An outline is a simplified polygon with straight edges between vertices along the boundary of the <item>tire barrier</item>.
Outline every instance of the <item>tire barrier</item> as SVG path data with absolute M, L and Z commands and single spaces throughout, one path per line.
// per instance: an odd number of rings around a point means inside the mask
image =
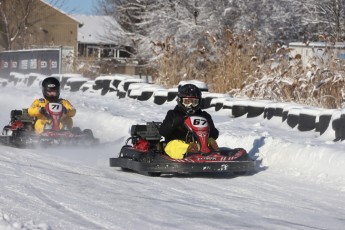
M 205 109 L 211 108 L 211 102 L 213 98 L 211 97 L 204 97 L 206 98 L 202 98 L 202 107 L 200 108 Z
M 265 106 L 264 111 L 264 118 L 268 119 L 269 121 L 272 117 L 276 116 L 277 117 L 282 117 L 283 113 L 284 104 L 280 103 L 269 103 Z
M 334 110 L 321 110 L 319 116 L 319 131 L 321 136 L 328 128 L 330 124 L 331 118 L 332 120 L 332 114 L 336 111 Z
M 269 105 L 265 107 L 264 110 L 264 115 L 263 115 L 265 119 L 266 119 L 270 120 L 274 115 L 275 114 L 275 110 L 276 108 Z
M 154 103 L 158 105 L 163 105 L 167 100 L 168 91 L 164 89 L 157 89 L 159 90 L 155 90 L 153 94 L 154 99 Z
M 136 83 L 130 82 L 132 83 L 127 82 L 128 86 L 125 88 L 128 89 L 124 91 L 126 91 L 126 96 L 133 99 L 139 99 L 137 98 L 141 97 L 143 90 L 140 89 L 144 87 L 149 84 L 145 83 Z
M 298 124 L 300 112 L 300 109 L 298 108 L 292 108 L 289 110 L 284 111 L 286 112 L 286 121 L 288 125 L 292 128 L 295 128 Z
M 104 96 L 105 95 L 110 92 L 115 91 L 115 88 L 114 90 L 111 84 L 112 80 L 113 79 L 111 79 L 104 77 L 99 77 L 95 79 L 93 87 L 94 90 L 100 90 L 100 95 Z
M 233 108 L 233 104 L 232 100 L 230 101 L 224 101 L 223 104 L 222 109 L 225 109 L 223 110 L 228 109 L 232 110 Z
M 178 91 L 177 90 L 179 89 L 175 88 L 171 88 L 173 89 L 169 89 L 167 95 L 167 101 L 170 102 L 176 99 Z
M 222 109 L 223 107 L 223 103 L 216 103 L 215 106 L 215 111 L 218 111 Z
M 332 124 L 332 128 L 335 132 L 335 141 L 341 141 L 345 140 L 345 110 L 341 110 L 343 111 L 338 111 L 334 114 Z
M 7 80 L 3 79 L 0 78 L 0 87 L 4 87 L 7 86 L 8 83 Z
M 251 100 L 252 101 L 247 102 L 247 118 L 257 117 L 263 115 L 265 111 L 266 105 L 270 103 L 270 101 L 263 100 L 259 100 L 255 101 Z
M 238 100 L 240 101 L 232 101 L 232 107 L 231 105 L 232 112 L 232 116 L 236 118 L 239 117 L 243 116 L 243 115 L 247 114 L 248 110 L 247 111 L 248 105 L 247 107 L 248 102 L 246 101 Z
M 203 104 L 202 102 L 202 107 L 203 109 L 207 109 L 213 107 L 215 107 L 215 105 L 216 104 L 212 103 L 215 99 L 224 99 L 226 98 L 224 94 L 203 92 L 202 94 Z
M 90 79 L 84 78 L 71 78 L 69 79 L 68 79 L 65 86 L 64 87 L 65 90 L 68 90 L 72 92 L 76 92 L 80 90 L 81 86 L 89 80 Z
M 138 100 L 143 101 L 149 100 L 153 95 L 153 91 L 144 91 L 140 94 L 142 95 L 138 97 Z
M 250 118 L 259 116 L 263 114 L 264 112 L 264 107 L 250 106 L 250 104 L 247 108 L 247 118 Z
M 145 101 L 150 99 L 153 95 L 156 90 L 164 90 L 164 88 L 158 85 L 146 83 L 134 83 L 130 85 L 128 91 L 128 96 L 131 97 L 135 96 L 136 99 L 141 101 Z
M 243 117 L 245 114 L 248 119 L 256 117 L 261 117 L 269 121 L 275 117 L 286 123 L 290 127 L 302 132 L 308 132 L 313 131 L 319 133 L 320 136 L 325 134 L 333 136 L 335 141 L 341 141 L 345 140 L 345 109 L 341 110 L 337 109 L 324 109 L 311 107 L 290 103 L 279 103 L 263 100 L 250 100 L 236 99 L 223 94 L 207 92 L 207 88 L 202 88 L 202 109 L 209 109 L 213 108 L 217 111 L 224 110 L 231 110 L 231 114 L 233 118 Z M 78 91 L 85 93 L 89 92 L 96 93 L 103 96 L 107 94 L 112 93 L 119 98 L 124 98 L 126 97 L 142 101 L 152 100 L 155 104 L 160 105 L 175 100 L 177 95 L 177 88 L 166 89 L 160 86 L 148 83 L 147 80 L 124 75 L 116 75 L 112 76 L 102 76 L 92 80 L 83 78 L 69 77 L 64 88 L 65 89 L 73 92 Z M 12 81 L 0 79 L 0 86 L 5 87 L 9 85 L 19 85 L 29 81 L 19 74 L 16 81 Z M 30 85 L 37 86 L 42 79 L 39 77 L 31 76 L 30 81 Z M 194 85 L 196 81 L 192 81 Z
M 232 113 L 233 117 L 240 117 L 246 114 L 247 114 L 247 106 L 243 105 L 233 105 L 232 108 Z
M 315 108 L 303 108 L 305 109 L 301 109 L 300 112 L 298 119 L 298 130 L 301 131 L 310 131 L 315 130 L 316 132 L 320 132 L 319 118 L 320 110 L 321 109 Z
M 230 108 L 226 108 L 226 107 L 224 108 L 224 103 L 226 103 L 229 99 L 230 101 L 230 97 L 221 97 L 217 98 L 213 98 L 210 103 L 210 106 L 215 108 L 215 111 L 218 111 L 222 109 L 232 109 Z

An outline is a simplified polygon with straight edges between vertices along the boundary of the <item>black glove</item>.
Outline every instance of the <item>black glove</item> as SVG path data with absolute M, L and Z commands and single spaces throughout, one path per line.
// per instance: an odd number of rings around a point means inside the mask
M 45 107 L 41 107 L 39 110 L 39 114 L 40 113 L 45 116 L 45 117 L 50 118 L 50 116 L 48 112 L 46 111 Z
M 66 115 L 68 111 L 67 110 L 64 106 L 62 106 L 63 114 L 65 114 Z

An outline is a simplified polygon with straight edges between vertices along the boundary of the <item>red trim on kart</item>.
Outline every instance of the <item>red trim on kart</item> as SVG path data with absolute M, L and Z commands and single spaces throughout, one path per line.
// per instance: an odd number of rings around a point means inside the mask
M 75 137 L 75 135 L 70 131 L 47 131 L 40 134 L 40 136 L 47 137 Z
M 14 121 L 11 125 L 11 129 L 12 131 L 16 130 L 20 128 L 23 128 L 23 123 L 20 121 Z

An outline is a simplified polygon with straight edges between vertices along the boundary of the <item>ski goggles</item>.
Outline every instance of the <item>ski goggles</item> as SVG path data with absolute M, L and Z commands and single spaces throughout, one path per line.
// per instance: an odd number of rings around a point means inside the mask
M 182 103 L 185 107 L 189 108 L 190 107 L 195 107 L 199 105 L 199 101 L 201 101 L 197 98 L 182 98 Z

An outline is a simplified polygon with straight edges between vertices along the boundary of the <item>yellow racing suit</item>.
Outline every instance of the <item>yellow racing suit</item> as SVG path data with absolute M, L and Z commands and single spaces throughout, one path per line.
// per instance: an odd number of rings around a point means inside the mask
M 34 117 L 37 119 L 34 126 L 36 134 L 41 134 L 44 130 L 45 125 L 50 122 L 50 119 L 48 118 L 44 115 L 39 112 L 41 108 L 46 106 L 49 102 L 49 101 L 44 98 L 39 98 L 41 99 L 36 99 L 28 109 L 28 112 L 29 116 Z M 71 129 L 73 126 L 73 122 L 72 117 L 76 114 L 76 110 L 75 109 L 68 100 L 64 99 L 59 99 L 59 103 L 60 103 L 64 106 L 66 110 L 66 114 L 61 118 L 60 124 L 60 128 L 66 127 L 67 129 Z

